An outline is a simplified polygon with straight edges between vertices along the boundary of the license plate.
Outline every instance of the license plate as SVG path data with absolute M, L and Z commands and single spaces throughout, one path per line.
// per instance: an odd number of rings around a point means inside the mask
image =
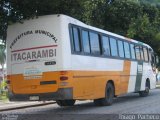
M 30 95 L 29 100 L 35 101 L 33 100 L 39 100 L 39 96 L 31 96 Z

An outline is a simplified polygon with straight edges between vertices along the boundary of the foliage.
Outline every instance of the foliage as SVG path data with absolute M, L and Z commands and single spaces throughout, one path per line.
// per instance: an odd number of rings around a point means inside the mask
M 147 43 L 152 46 L 155 50 L 160 55 L 159 49 L 160 49 L 159 41 L 157 41 L 157 37 L 160 32 L 160 0 L 44 0 L 6 0 L 0 0 L 0 34 L 1 38 L 5 41 L 6 37 L 6 32 L 8 24 L 15 22 L 21 22 L 22 19 L 30 19 L 39 16 L 43 15 L 56 14 L 65 14 L 78 19 L 86 23 L 115 33 L 141 41 Z
M 139 4 L 135 2 L 129 0 L 125 0 L 119 1 L 120 0 L 115 0 L 112 5 L 111 4 L 107 10 L 106 9 L 105 18 L 106 23 L 105 25 L 105 29 L 108 29 L 110 31 L 126 36 L 127 32 L 128 28 L 129 30 L 129 25 L 131 22 L 131 21 L 133 18 L 136 19 L 141 15 L 141 8 Z
M 6 95 L 7 97 L 7 93 L 8 92 L 4 91 L 4 89 L 7 85 L 4 79 L 4 71 L 3 73 L 4 69 L 4 65 L 6 60 L 5 48 L 5 45 L 1 44 L 0 45 L 0 64 L 2 68 L 3 80 L 4 81 L 0 82 L 0 99 L 4 98 L 2 99 L 7 98 Z
M 6 38 L 7 22 L 8 20 L 7 19 L 7 11 L 6 7 L 7 9 L 6 0 L 0 0 L 0 39 L 4 40 L 2 41 L 5 42 Z
M 160 44 L 160 32 L 156 34 L 155 39 L 155 40 L 157 44 L 155 46 L 158 54 L 160 57 L 160 46 L 159 48 Z
M 6 81 L 4 81 L 0 83 L 0 100 L 7 100 L 8 98 L 8 91 L 6 89 L 2 89 L 7 87 L 7 85 Z
M 14 16 L 13 17 L 15 21 L 20 21 L 22 19 L 27 19 L 34 18 L 36 16 L 46 15 L 53 14 L 64 14 L 78 18 L 82 15 L 83 11 L 83 6 L 80 4 L 82 4 L 84 0 L 65 0 L 32 0 L 12 0 L 12 2 L 10 2 L 10 4 L 12 7 L 11 11 L 10 12 L 10 16 Z
M 0 64 L 3 70 L 4 63 L 5 65 L 6 58 L 5 49 L 5 45 L 1 44 L 0 45 Z
M 98 27 L 103 28 L 104 24 L 103 26 L 104 21 L 104 17 L 102 17 L 105 13 L 105 9 L 108 5 L 110 2 L 110 0 L 109 1 L 105 0 L 86 0 L 83 4 L 84 8 L 83 21 L 88 24 L 93 25 Z

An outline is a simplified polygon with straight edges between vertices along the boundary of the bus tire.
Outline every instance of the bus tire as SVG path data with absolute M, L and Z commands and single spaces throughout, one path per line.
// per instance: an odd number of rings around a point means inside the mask
M 56 103 L 60 106 L 73 106 L 75 104 L 75 100 L 56 100 Z
M 114 88 L 113 84 L 109 82 L 109 84 L 108 82 L 106 87 L 105 94 L 105 98 L 97 99 L 94 100 L 94 104 L 100 106 L 107 106 L 112 105 L 114 96 Z
M 144 91 L 140 91 L 139 93 L 140 97 L 145 97 L 149 95 L 150 84 L 148 80 L 147 79 L 145 86 L 145 90 Z

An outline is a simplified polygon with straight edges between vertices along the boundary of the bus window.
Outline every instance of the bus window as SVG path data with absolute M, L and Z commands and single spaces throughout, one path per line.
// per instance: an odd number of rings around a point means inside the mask
M 135 48 L 134 44 L 130 44 L 131 51 L 131 55 L 132 59 L 135 59 Z
M 152 57 L 151 62 L 152 67 L 155 67 L 155 58 L 154 53 L 151 53 L 151 59 Z
M 111 56 L 110 55 L 110 51 L 109 38 L 105 36 L 102 36 L 102 49 L 103 55 Z
M 118 46 L 119 56 L 123 58 L 124 58 L 124 49 L 123 42 L 118 40 Z
M 79 52 L 81 51 L 80 46 L 79 32 L 78 28 L 73 27 L 73 39 L 74 51 Z
M 125 57 L 128 58 L 130 58 L 130 51 L 129 44 L 126 42 L 124 42 Z
M 148 53 L 149 57 L 149 61 L 151 62 L 152 58 L 151 56 L 151 52 L 150 48 Z
M 82 41 L 83 45 L 84 53 L 90 53 L 90 47 L 89 38 L 88 31 L 86 31 L 82 30 Z
M 118 56 L 117 46 L 117 42 L 116 39 L 112 38 L 110 38 L 110 42 L 111 50 L 111 55 L 115 57 Z
M 136 55 L 136 59 L 139 60 L 141 60 L 140 51 L 140 50 L 139 46 L 135 46 Z
M 141 60 L 145 60 L 144 59 L 143 47 L 141 45 L 140 48 Z
M 99 42 L 99 38 L 98 34 L 91 32 L 89 32 L 90 38 L 91 52 L 91 53 L 96 54 L 100 54 L 100 47 Z
M 147 48 L 143 48 L 144 54 L 144 59 L 147 63 L 148 61 L 148 52 Z

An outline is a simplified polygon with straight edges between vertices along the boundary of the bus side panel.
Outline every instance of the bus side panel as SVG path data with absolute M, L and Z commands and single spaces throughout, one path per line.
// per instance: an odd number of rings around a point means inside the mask
M 74 55 L 72 57 L 72 70 L 77 72 L 74 72 L 73 75 L 73 89 L 74 98 L 77 99 L 90 99 L 103 98 L 105 95 L 105 88 L 108 81 L 111 80 L 114 82 L 115 88 L 115 94 L 118 95 L 123 94 L 128 92 L 128 87 L 129 79 L 130 75 L 131 63 L 130 61 L 117 60 L 102 58 L 96 58 L 95 56 L 93 60 L 91 57 L 84 56 Z
M 121 87 L 119 95 L 120 94 L 124 94 L 128 92 L 129 81 L 130 75 L 131 65 L 131 61 L 125 60 L 124 62 L 123 69 L 123 73 L 122 71 L 121 76 L 120 80 L 121 78 L 120 85 Z
M 141 90 L 145 90 L 145 84 L 147 79 L 149 79 L 150 83 L 150 89 L 154 89 L 156 86 L 156 77 L 154 72 L 153 71 L 150 63 L 145 63 L 144 61 L 143 66 L 143 75 L 142 79 Z
M 135 92 L 136 79 L 137 73 L 137 62 L 133 61 L 132 60 L 131 65 L 130 76 L 128 86 L 128 93 L 131 92 Z

